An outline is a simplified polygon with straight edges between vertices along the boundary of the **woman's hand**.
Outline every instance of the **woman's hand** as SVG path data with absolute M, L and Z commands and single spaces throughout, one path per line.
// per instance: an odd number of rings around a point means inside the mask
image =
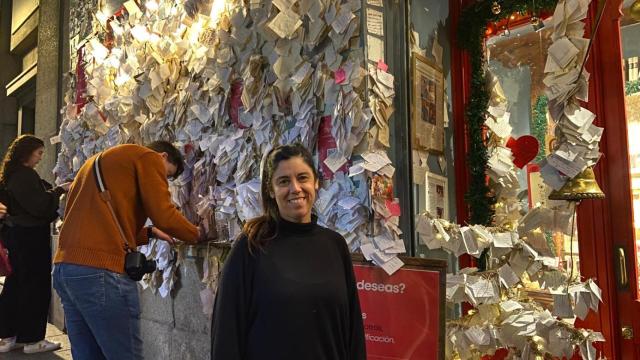
M 6 215 L 7 211 L 7 207 L 2 203 L 0 203 L 0 219 L 4 218 Z
M 63 189 L 66 192 L 68 192 L 72 183 L 73 182 L 66 182 L 59 185 L 59 187 Z

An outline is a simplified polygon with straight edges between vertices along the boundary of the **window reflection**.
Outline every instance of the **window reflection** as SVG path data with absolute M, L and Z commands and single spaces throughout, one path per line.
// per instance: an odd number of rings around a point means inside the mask
M 537 159 L 542 159 L 549 150 L 549 144 L 553 139 L 551 126 L 547 114 L 547 100 L 544 92 L 545 88 L 543 81 L 547 53 L 547 49 L 551 43 L 550 37 L 552 31 L 550 27 L 536 32 L 529 23 L 487 39 L 487 52 L 488 68 L 500 81 L 508 102 L 508 110 L 511 114 L 510 121 L 512 128 L 512 137 L 517 138 L 524 135 L 533 135 L 538 139 L 541 148 Z M 518 172 L 518 176 L 521 192 L 519 196 L 524 209 L 535 206 L 537 202 L 543 202 L 546 197 L 540 194 L 538 186 L 532 187 L 533 193 L 529 191 L 529 181 L 526 167 Z M 529 204 L 530 195 L 533 195 L 533 202 Z M 529 172 L 538 170 L 529 166 Z
M 637 140 L 640 135 L 640 75 L 639 71 L 640 49 L 640 21 L 631 17 L 629 11 L 634 0 L 625 0 L 623 4 L 623 16 L 621 20 L 622 50 L 625 78 L 625 100 L 628 137 L 629 161 L 633 201 L 634 223 L 637 257 L 640 258 L 640 144 Z
M 522 25 L 511 29 L 503 28 L 495 35 L 486 40 L 486 56 L 488 69 L 500 82 L 507 100 L 507 109 L 510 113 L 510 124 L 513 128 L 511 136 L 515 138 L 525 135 L 535 136 L 541 146 L 536 159 L 522 169 L 517 169 L 517 173 L 520 190 L 518 197 L 523 213 L 539 205 L 550 206 L 548 198 L 551 189 L 543 183 L 536 163 L 544 158 L 550 152 L 554 142 L 554 125 L 549 116 L 547 109 L 547 98 L 545 94 L 544 73 L 548 49 L 551 44 L 552 25 L 542 28 L 533 26 L 529 21 Z M 547 256 L 554 256 L 558 258 L 560 267 L 568 270 L 573 267 L 572 278 L 579 278 L 579 260 L 577 231 L 574 226 L 573 237 L 561 231 L 544 233 L 540 240 L 546 242 Z M 552 19 L 545 19 L 544 24 L 552 24 Z M 532 283 L 530 286 L 535 288 L 538 284 Z
M 429 81 L 431 78 L 421 75 L 416 81 L 425 81 L 416 84 L 425 86 L 414 86 L 414 78 L 410 79 L 409 103 L 413 104 L 414 88 L 425 90 L 418 94 L 423 100 L 426 111 L 422 112 L 424 122 L 432 125 L 430 114 L 436 114 L 442 111 L 444 139 L 444 151 L 429 151 L 412 140 L 411 156 L 413 175 L 413 214 L 431 211 L 433 216 L 455 221 L 456 210 L 455 205 L 455 179 L 453 165 L 454 146 L 453 141 L 453 124 L 449 100 L 451 96 L 451 62 L 450 58 L 451 44 L 449 24 L 449 3 L 437 0 L 413 0 L 408 2 L 410 35 L 409 48 L 411 59 L 420 58 L 420 69 L 425 69 L 428 62 L 428 69 L 441 71 L 444 84 L 443 98 L 436 102 L 436 84 Z M 448 260 L 451 272 L 456 265 L 456 258 L 442 250 L 430 250 L 415 236 L 416 256 Z

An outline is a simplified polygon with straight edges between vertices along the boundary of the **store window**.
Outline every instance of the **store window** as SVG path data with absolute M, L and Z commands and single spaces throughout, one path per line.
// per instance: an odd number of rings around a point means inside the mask
M 412 193 L 412 216 L 427 211 L 433 216 L 455 222 L 456 187 L 453 166 L 454 143 L 452 113 L 450 101 L 451 97 L 451 48 L 449 10 L 449 2 L 429 0 L 413 0 L 408 3 L 408 38 L 407 45 L 409 53 L 408 109 L 409 135 L 412 175 L 411 183 Z M 414 240 L 415 255 L 421 257 L 446 259 L 455 264 L 455 259 L 442 250 L 430 250 L 419 241 L 419 236 L 415 235 Z
M 455 213 L 456 188 L 453 166 L 454 141 L 453 132 L 453 117 L 451 105 L 451 51 L 449 2 L 434 0 L 413 0 L 405 3 L 389 0 L 371 0 L 363 3 L 367 20 L 366 37 L 370 69 L 379 65 L 371 59 L 382 58 L 389 70 L 395 77 L 394 111 L 390 121 L 389 136 L 390 141 L 389 156 L 396 168 L 394 179 L 394 196 L 398 198 L 402 207 L 400 224 L 408 255 L 429 258 L 448 259 L 450 264 L 455 264 L 455 258 L 440 250 L 432 251 L 418 240 L 414 222 L 416 215 L 429 211 L 436 216 L 456 223 Z
M 541 231 L 537 229 L 528 234 L 522 234 L 540 255 L 557 258 L 560 267 L 568 270 L 573 279 L 579 278 L 579 261 L 578 244 L 575 214 L 575 203 L 549 200 L 552 189 L 542 181 L 539 164 L 554 148 L 554 124 L 548 112 L 548 99 L 544 80 L 548 49 L 551 44 L 552 26 L 552 18 L 540 19 L 514 14 L 497 24 L 489 24 L 485 58 L 487 62 L 488 76 L 494 78 L 492 96 L 505 98 L 511 133 L 501 140 L 507 148 L 511 148 L 516 167 L 517 185 L 517 204 L 519 211 L 512 214 L 503 211 L 501 207 L 509 207 L 508 203 L 501 204 L 500 194 L 498 194 L 498 205 L 496 209 L 496 222 L 509 223 L 508 216 L 516 218 L 536 208 L 555 209 L 555 216 L 563 216 L 571 228 Z M 520 168 L 516 152 L 522 152 L 523 144 L 533 137 L 538 143 L 538 152 L 534 159 Z M 497 139 L 489 139 L 490 144 Z
M 408 109 L 406 89 L 407 77 L 403 75 L 408 72 L 406 65 L 406 41 L 405 10 L 406 4 L 402 2 L 398 3 L 392 0 L 369 0 L 363 3 L 364 14 L 367 20 L 366 29 L 367 54 L 369 70 L 374 69 L 379 66 L 388 67 L 388 72 L 394 75 L 394 85 L 393 112 L 389 120 L 389 142 L 388 155 L 395 167 L 393 182 L 394 196 L 400 201 L 401 211 L 399 223 L 406 250 L 406 255 L 410 256 L 414 255 L 411 232 L 412 226 L 411 214 L 410 183 L 407 174 L 410 174 L 408 158 L 408 132 L 407 113 Z
M 638 41 L 640 37 L 640 2 L 631 0 L 626 0 L 623 4 L 623 16 L 621 20 L 622 51 L 625 79 L 625 98 L 626 114 L 628 134 L 628 142 L 630 171 L 633 201 L 634 229 L 636 244 L 637 258 L 640 259 L 640 144 L 637 140 L 640 136 L 640 75 L 639 71 L 640 45 Z M 635 18 L 631 14 L 635 14 Z
M 512 128 L 511 137 L 516 139 L 522 136 L 532 135 L 537 139 L 540 148 L 537 159 L 541 160 L 548 151 L 552 138 L 547 115 L 547 98 L 543 81 L 545 65 L 552 29 L 544 29 L 536 32 L 530 24 L 525 24 L 510 30 L 503 30 L 498 34 L 488 38 L 486 56 L 489 72 L 496 77 L 502 88 L 507 101 L 507 110 L 510 114 L 509 121 Z M 528 191 L 528 178 L 527 173 L 536 167 L 531 165 L 520 169 L 516 169 L 520 190 L 518 196 L 524 208 L 534 207 L 537 202 L 543 202 L 545 197 L 537 191 Z M 535 196 L 529 200 L 529 193 Z
M 454 223 L 461 223 L 456 217 L 456 195 L 456 183 L 454 163 L 465 159 L 454 159 L 455 126 L 451 103 L 451 36 L 456 32 L 451 29 L 449 2 L 429 0 L 412 0 L 399 6 L 385 6 L 384 26 L 385 58 L 393 74 L 405 74 L 409 76 L 396 76 L 396 105 L 391 132 L 391 158 L 397 165 L 395 183 L 396 195 L 403 204 L 403 220 L 412 222 L 404 225 L 405 239 L 411 239 L 411 255 L 420 257 L 447 259 L 453 271 L 457 266 L 457 258 L 441 250 L 431 250 L 421 243 L 411 218 L 428 211 L 433 217 L 443 218 Z M 515 223 L 531 210 L 540 207 L 554 209 L 554 216 L 562 216 L 558 223 L 568 223 L 567 227 L 531 234 L 536 239 L 530 239 L 542 256 L 557 258 L 560 269 L 569 269 L 574 279 L 579 277 L 579 249 L 574 212 L 575 203 L 550 201 L 548 197 L 552 189 L 543 182 L 538 163 L 551 153 L 554 145 L 554 124 L 548 112 L 548 101 L 544 77 L 553 19 L 549 17 L 539 21 L 532 21 L 530 13 L 516 14 L 498 23 L 489 24 L 485 45 L 487 68 L 500 85 L 509 113 L 510 134 L 506 137 L 516 141 L 526 136 L 534 137 L 539 143 L 537 156 L 527 164 L 516 170 L 518 191 L 516 195 L 517 211 L 510 214 L 496 208 L 496 216 L 510 218 Z M 412 174 L 408 180 L 400 174 Z M 504 218 L 496 222 L 504 225 Z M 404 194 L 405 186 L 411 191 Z

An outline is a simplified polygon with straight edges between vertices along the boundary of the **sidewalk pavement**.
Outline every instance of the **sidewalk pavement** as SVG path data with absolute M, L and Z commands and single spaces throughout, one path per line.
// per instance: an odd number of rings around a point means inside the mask
M 72 360 L 70 343 L 68 337 L 54 326 L 52 324 L 48 324 L 47 329 L 46 340 L 59 342 L 62 344 L 62 348 L 54 352 L 50 352 L 34 354 L 24 354 L 21 348 L 7 353 L 0 353 L 0 360 L 22 360 L 20 359 L 29 360 Z
M 47 324 L 47 331 L 45 336 L 46 340 L 60 342 L 62 345 L 61 349 L 54 352 L 50 352 L 35 354 L 24 354 L 20 348 L 7 353 L 0 353 L 0 360 L 16 360 L 20 359 L 43 360 L 72 360 L 70 343 L 67 335 L 51 324 Z M 0 291 L 1 293 L 5 278 L 0 276 Z

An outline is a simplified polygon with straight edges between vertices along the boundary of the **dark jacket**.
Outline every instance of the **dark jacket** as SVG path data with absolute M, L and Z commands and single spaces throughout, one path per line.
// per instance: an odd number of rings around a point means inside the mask
M 29 167 L 21 166 L 17 171 L 10 175 L 6 182 L 5 188 L 0 193 L 5 192 L 4 197 L 8 197 L 7 201 L 3 201 L 8 208 L 8 215 L 5 224 L 11 226 L 20 226 L 29 227 L 47 225 L 51 223 L 57 216 L 57 211 L 59 204 L 59 197 L 64 193 L 63 189 L 58 187 L 52 188 L 50 184 L 42 180 L 35 170 Z

